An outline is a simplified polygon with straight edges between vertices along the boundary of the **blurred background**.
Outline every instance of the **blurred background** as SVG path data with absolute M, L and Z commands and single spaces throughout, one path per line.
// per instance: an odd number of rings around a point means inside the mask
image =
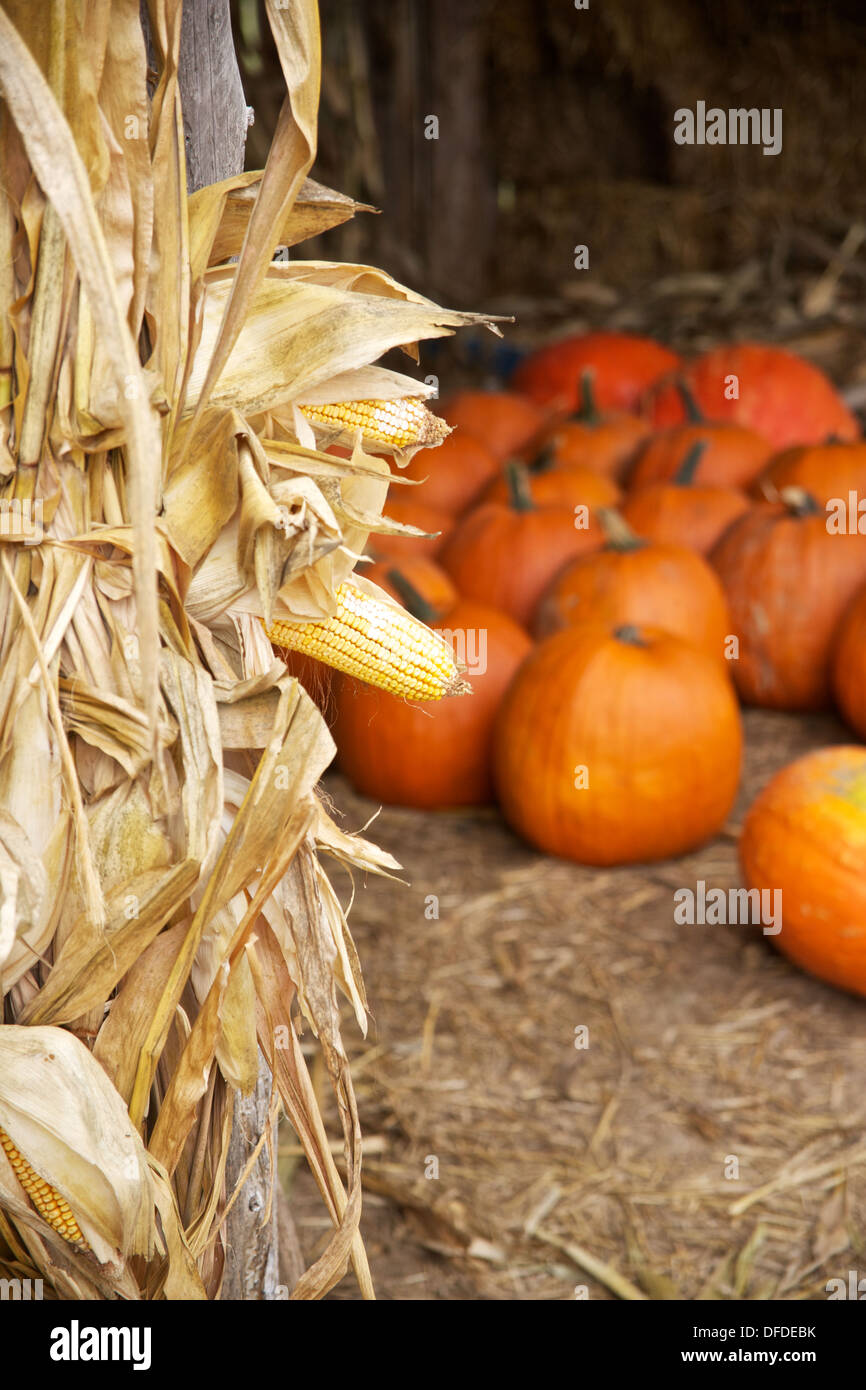
M 383 215 L 360 217 L 331 233 L 313 255 L 373 262 L 442 303 L 517 315 L 501 360 L 488 363 L 489 335 L 450 346 L 465 368 L 495 372 L 514 350 L 550 335 L 598 325 L 654 333 L 680 348 L 701 348 L 723 336 L 772 338 L 806 353 L 848 386 L 866 382 L 865 146 L 862 89 L 866 28 L 859 0 L 777 0 L 756 6 L 748 0 L 607 0 L 584 11 L 557 0 L 322 0 L 323 88 L 316 178 L 380 209 Z M 233 0 L 245 91 L 256 116 L 247 145 L 248 167 L 261 167 L 278 114 L 282 86 L 261 0 Z M 673 112 L 701 100 L 709 106 L 783 108 L 783 149 L 766 157 L 760 147 L 676 145 Z M 573 247 L 589 248 L 589 270 L 575 271 Z M 425 118 L 438 117 L 438 139 L 425 139 Z

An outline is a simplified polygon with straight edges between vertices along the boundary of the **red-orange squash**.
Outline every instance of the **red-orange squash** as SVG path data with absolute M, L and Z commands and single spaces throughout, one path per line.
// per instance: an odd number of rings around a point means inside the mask
M 455 430 L 479 440 L 501 462 L 513 456 L 520 456 L 540 438 L 547 419 L 546 413 L 526 398 L 511 392 L 497 391 L 473 391 L 465 390 L 446 398 L 437 404 L 436 410 Z
M 367 685 L 341 677 L 336 688 L 336 715 L 333 731 L 338 747 L 340 767 L 358 792 L 379 802 L 431 809 L 480 804 L 492 801 L 491 748 L 493 723 L 502 695 L 533 644 L 525 631 L 501 611 L 460 598 L 447 613 L 435 615 L 407 593 L 410 608 L 450 640 L 457 659 L 465 666 L 472 693 L 436 702 L 409 703 Z
M 748 888 L 761 892 L 769 909 L 775 903 L 781 908 L 781 930 L 768 934 L 774 945 L 799 966 L 825 982 L 866 996 L 866 784 L 866 748 L 842 745 L 813 751 L 781 770 L 759 794 L 745 817 L 740 842 L 741 865 Z
M 441 552 L 440 562 L 463 596 L 500 608 L 521 624 L 528 627 L 542 593 L 561 568 L 574 556 L 599 548 L 603 540 L 602 528 L 591 514 L 586 519 L 567 507 L 537 507 L 525 485 L 525 472 L 516 465 L 509 466 L 512 494 L 510 503 L 486 502 L 466 515 L 453 530 Z
M 795 447 L 774 456 L 753 484 L 753 491 L 756 496 L 775 501 L 782 489 L 788 487 L 797 487 L 805 490 L 824 506 L 833 499 L 842 499 L 847 507 L 850 492 L 854 492 L 859 500 L 866 501 L 866 444 L 833 442 L 821 445 Z
M 524 662 L 506 693 L 497 719 L 494 738 L 494 776 L 502 810 L 510 825 L 539 850 L 590 864 L 607 865 L 669 858 L 697 847 L 721 828 L 733 804 L 738 784 L 742 745 L 741 723 L 734 689 L 719 664 L 679 638 L 658 630 L 585 623 L 545 639 Z
M 731 523 L 749 509 L 750 503 L 745 493 L 738 488 L 717 485 L 699 484 L 694 481 L 696 470 L 707 444 L 699 440 L 688 453 L 681 467 L 669 482 L 652 483 L 631 490 L 621 507 L 622 515 L 637 534 L 653 542 L 683 545 L 704 555 L 710 551 Z
M 418 482 L 412 491 L 413 499 L 444 513 L 459 515 L 475 502 L 489 481 L 498 471 L 498 460 L 482 442 L 468 434 L 455 431 L 437 448 L 424 450 L 415 456 L 404 470 L 400 470 L 394 464 L 393 471 Z
M 856 417 L 822 371 L 796 354 L 773 345 L 746 343 L 713 348 L 684 367 L 680 375 L 708 420 L 723 420 L 743 425 L 763 435 L 777 450 L 800 444 L 818 444 L 832 437 L 847 441 L 859 438 L 860 432 Z M 686 413 L 682 395 L 673 378 L 652 392 L 648 406 L 649 416 L 658 429 L 681 422 Z
M 782 503 L 759 502 L 730 526 L 709 557 L 725 588 L 739 653 L 730 663 L 740 694 L 747 703 L 771 708 L 806 711 L 824 708 L 831 701 L 830 662 L 833 639 L 843 613 L 859 587 L 866 583 L 866 535 L 829 533 L 825 512 L 806 494 L 786 491 Z
M 561 571 L 539 603 L 532 631 L 540 637 L 586 622 L 599 622 L 613 628 L 628 624 L 662 629 L 694 644 L 718 663 L 723 662 L 731 626 L 724 592 L 716 574 L 701 556 L 683 546 L 648 543 L 635 536 L 619 518 L 604 512 L 602 524 L 609 534 L 605 549 L 575 559 Z
M 676 368 L 680 360 L 675 353 L 651 339 L 624 333 L 601 331 L 566 337 L 529 354 L 519 365 L 512 376 L 511 385 L 542 406 L 575 410 L 580 402 L 580 382 L 586 370 L 592 371 L 599 408 L 606 410 L 634 411 L 644 392 L 663 375 Z
M 836 700 L 846 722 L 866 741 L 866 587 L 859 591 L 845 612 L 836 634 L 832 662 L 832 685 Z

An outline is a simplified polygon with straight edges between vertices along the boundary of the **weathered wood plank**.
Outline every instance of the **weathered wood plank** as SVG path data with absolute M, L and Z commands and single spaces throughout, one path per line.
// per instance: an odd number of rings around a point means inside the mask
M 229 0 L 185 0 L 182 19 L 179 73 L 184 120 L 188 184 L 191 193 L 208 184 L 229 177 L 243 169 L 248 113 L 235 54 Z
M 229 0 L 185 0 L 182 20 L 179 77 L 184 119 L 188 187 L 190 194 L 208 184 L 231 176 L 243 170 L 248 113 L 235 54 Z M 221 1300 L 265 1300 L 279 1298 L 278 1244 L 275 1160 L 277 1137 L 274 1123 L 271 1146 L 265 1144 L 228 1217 L 225 1225 L 226 1259 Z M 233 1128 L 226 1170 L 226 1189 L 232 1192 L 255 1146 L 267 1126 L 272 1093 L 271 1075 L 260 1053 L 258 1082 L 252 1095 L 235 1100 Z M 263 1225 L 263 1216 L 270 1206 L 270 1217 Z

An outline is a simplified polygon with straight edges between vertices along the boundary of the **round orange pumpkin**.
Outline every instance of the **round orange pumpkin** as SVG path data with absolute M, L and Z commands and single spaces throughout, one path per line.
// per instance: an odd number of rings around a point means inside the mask
M 588 467 L 577 465 L 561 465 L 554 463 L 551 453 L 546 451 L 528 469 L 528 484 L 533 501 L 540 506 L 591 507 L 616 505 L 622 495 L 614 480 Z M 507 472 L 503 469 L 491 481 L 483 493 L 483 501 L 509 501 L 510 490 Z
M 437 612 L 445 612 L 454 605 L 458 596 L 457 588 L 442 568 L 434 561 L 422 555 L 409 555 L 396 562 L 384 560 L 360 568 L 358 572 L 376 584 L 399 602 L 405 602 L 398 586 L 403 581 L 410 585 L 423 604 Z
M 510 503 L 486 502 L 465 516 L 453 530 L 441 552 L 440 562 L 463 596 L 500 608 L 524 626 L 528 626 L 542 593 L 561 568 L 576 555 L 600 548 L 604 535 L 594 516 L 579 517 L 568 507 L 537 507 L 525 485 L 525 472 L 517 465 L 509 465 L 511 497 Z
M 866 758 L 866 748 L 842 745 L 813 751 L 781 770 L 760 793 L 745 816 L 740 842 L 740 859 L 748 889 L 778 894 L 781 905 L 781 930 L 769 936 L 774 945 L 799 966 L 825 982 L 866 996 Z
M 584 624 L 559 633 L 543 641 L 521 666 L 502 702 L 494 734 L 494 777 L 503 812 L 510 825 L 539 850 L 590 864 L 608 865 L 668 858 L 697 847 L 721 828 L 736 796 L 743 743 L 739 711 L 733 687 L 718 663 L 681 639 L 655 629 Z
M 453 428 L 480 441 L 500 461 L 519 455 L 530 448 L 541 435 L 546 423 L 547 416 L 539 407 L 520 395 L 503 391 L 473 391 L 465 390 L 454 394 L 438 403 L 436 410 Z
M 576 409 L 580 401 L 580 383 L 584 373 L 589 369 L 593 374 L 597 398 L 601 409 L 633 411 L 648 387 L 680 364 L 677 355 L 653 340 L 633 334 L 603 331 L 565 337 L 530 354 L 519 364 L 511 379 L 512 388 L 522 392 L 540 405 L 563 409 Z
M 621 506 L 622 515 L 637 534 L 653 542 L 683 545 L 704 555 L 709 552 L 732 522 L 750 508 L 750 501 L 739 488 L 695 484 L 694 479 L 697 467 L 706 446 L 705 442 L 700 441 L 692 447 L 678 471 L 669 482 L 657 482 L 632 490 Z
M 340 767 L 358 792 L 380 802 L 431 809 L 488 803 L 492 798 L 491 749 L 493 721 L 505 689 L 532 646 L 529 636 L 511 618 L 494 608 L 459 598 L 446 614 L 434 614 L 402 585 L 413 612 L 448 637 L 472 687 L 472 693 L 434 702 L 409 703 L 369 686 L 340 677 L 336 691 L 336 715 L 333 731 L 338 748 Z
M 713 422 L 707 419 L 684 380 L 678 379 L 676 388 L 686 415 L 685 423 L 659 430 L 639 452 L 628 479 L 630 489 L 634 490 L 654 482 L 670 482 L 681 469 L 684 461 L 698 445 L 703 446 L 691 480 L 704 486 L 743 487 L 751 483 L 767 464 L 772 451 L 766 439 L 754 430 L 734 422 Z
M 455 432 L 448 436 L 437 448 L 424 450 L 415 456 L 404 470 L 399 470 L 395 464 L 392 470 L 417 482 L 417 486 L 412 490 L 414 499 L 441 512 L 451 515 L 461 514 L 476 500 L 487 484 L 497 474 L 498 460 L 480 440 L 461 432 Z
M 803 489 L 824 506 L 832 499 L 842 499 L 847 507 L 850 492 L 854 492 L 858 498 L 866 498 L 866 444 L 832 442 L 827 444 L 796 447 L 775 455 L 753 484 L 753 491 L 756 496 L 775 501 L 783 488 L 796 487 Z
M 823 709 L 830 701 L 830 661 L 833 638 L 842 615 L 858 588 L 866 582 L 866 535 L 829 533 L 826 515 L 808 495 L 791 490 L 780 503 L 758 502 L 729 528 L 708 557 L 722 580 L 729 604 L 732 632 L 738 638 L 738 654 L 731 664 L 738 688 L 745 702 L 770 708 L 805 711 Z
M 613 628 L 626 624 L 659 628 L 691 642 L 718 662 L 724 661 L 726 640 L 731 630 L 726 600 L 720 582 L 708 563 L 693 551 L 677 545 L 649 543 L 634 535 L 616 514 L 603 513 L 602 524 L 609 534 L 605 549 L 572 560 L 557 577 L 539 603 L 532 631 L 538 638 L 584 622 L 600 622 Z
M 576 414 L 556 422 L 549 428 L 548 443 L 554 463 L 559 466 L 581 465 L 607 477 L 619 480 L 628 472 L 637 451 L 652 433 L 652 425 L 638 417 L 624 413 L 601 415 L 597 407 L 591 373 L 585 372 L 581 381 L 581 405 Z
M 818 444 L 833 436 L 841 440 L 856 440 L 861 433 L 855 417 L 823 372 L 799 356 L 778 346 L 755 343 L 722 346 L 704 353 L 682 369 L 681 379 L 686 383 L 703 414 L 710 420 L 723 420 L 743 425 L 759 433 L 778 450 L 797 444 Z M 682 396 L 674 378 L 662 384 L 650 395 L 649 416 L 658 429 L 681 422 L 686 413 Z
M 832 662 L 832 685 L 837 702 L 846 722 L 866 741 L 866 588 L 862 588 L 845 612 L 836 634 Z

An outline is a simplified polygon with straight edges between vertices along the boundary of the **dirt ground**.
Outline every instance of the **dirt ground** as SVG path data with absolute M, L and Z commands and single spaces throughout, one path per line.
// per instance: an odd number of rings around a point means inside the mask
M 441 815 L 385 808 L 368 834 L 401 860 L 409 887 L 374 878 L 358 887 L 351 918 L 374 1018 L 365 1041 L 347 1014 L 345 1030 L 366 1138 L 363 1230 L 378 1296 L 385 1299 L 558 1300 L 576 1298 L 823 1299 L 827 1280 L 866 1268 L 866 1193 L 863 1074 L 866 1063 L 866 1012 L 862 1001 L 824 986 L 788 965 L 756 927 L 677 925 L 672 893 L 703 878 L 710 888 L 737 885 L 736 837 L 746 806 L 774 771 L 810 748 L 851 739 L 835 719 L 747 711 L 747 754 L 738 803 L 722 834 L 699 852 L 654 866 L 600 871 L 545 858 L 516 840 L 494 811 Z M 305 1257 L 311 1260 L 326 1241 L 328 1223 L 289 1131 L 283 1137 L 282 1168 Z M 361 828 L 375 809 L 334 773 L 325 783 L 348 828 Z M 349 1275 L 330 1297 L 354 1300 L 358 1289 Z M 333 1107 L 325 1106 L 332 1134 L 339 1133 Z

